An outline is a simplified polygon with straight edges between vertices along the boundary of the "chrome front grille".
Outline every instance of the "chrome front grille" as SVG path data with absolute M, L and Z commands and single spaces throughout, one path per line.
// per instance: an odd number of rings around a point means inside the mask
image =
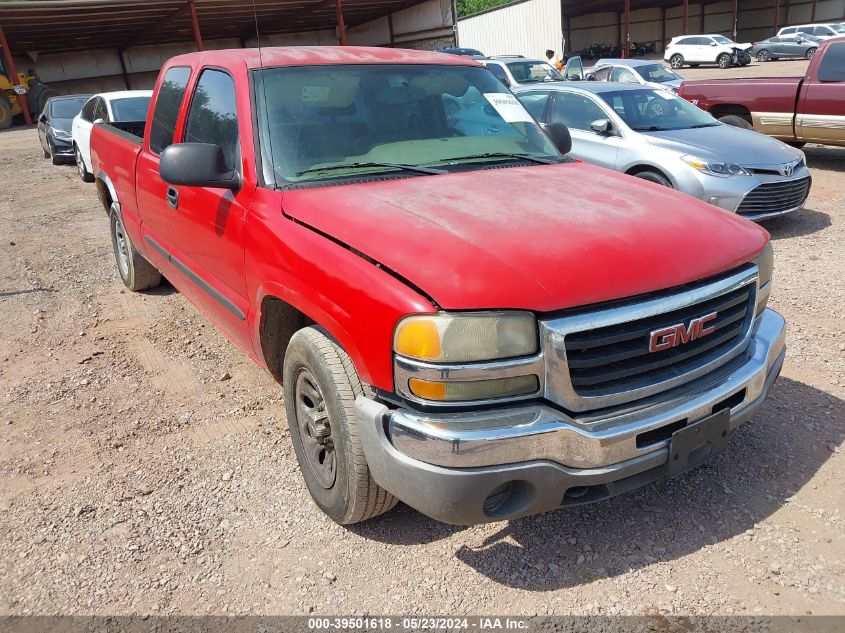
M 547 362 L 546 397 L 574 412 L 626 403 L 683 384 L 712 371 L 735 357 L 743 350 L 750 334 L 757 291 L 757 269 L 752 266 L 710 283 L 626 305 L 609 307 L 546 321 L 542 323 Z M 681 324 L 687 327 L 693 320 L 716 313 L 705 325 L 711 333 L 681 344 L 654 351 L 649 349 L 652 332 Z
M 745 216 L 754 216 L 768 214 L 775 214 L 799 208 L 804 204 L 809 194 L 811 182 L 810 176 L 796 180 L 766 183 L 760 185 L 747 194 L 737 209 L 737 214 Z

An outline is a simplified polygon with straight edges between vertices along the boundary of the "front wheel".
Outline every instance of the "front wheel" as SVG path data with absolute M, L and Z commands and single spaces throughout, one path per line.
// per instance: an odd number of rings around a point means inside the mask
M 719 55 L 716 61 L 720 69 L 727 69 L 731 67 L 732 63 L 731 57 L 728 53 L 724 53 Z
M 671 182 L 666 176 L 656 171 L 649 170 L 645 171 L 642 171 L 636 174 L 635 177 L 651 182 L 670 188 L 674 188 Z
M 679 69 L 683 68 L 684 64 L 684 60 L 683 56 L 679 54 L 674 54 L 670 59 L 670 64 L 673 69 Z
M 398 500 L 372 480 L 361 442 L 358 419 L 354 404 L 356 396 L 362 393 L 363 389 L 352 361 L 342 348 L 317 327 L 307 327 L 295 333 L 288 346 L 284 359 L 283 378 L 286 411 L 292 442 L 305 483 L 314 501 L 322 511 L 339 524 L 349 524 L 363 521 L 389 511 Z
M 809 48 L 805 53 L 804 58 L 808 60 L 811 60 L 815 54 L 817 50 L 817 48 Z
M 94 178 L 92 174 L 88 170 L 85 164 L 81 151 L 78 146 L 74 146 L 75 150 L 75 159 L 78 173 L 83 182 L 93 182 Z
M 12 125 L 13 117 L 11 106 L 7 100 L 5 94 L 0 94 L 0 129 L 7 129 Z
M 753 125 L 746 120 L 742 117 L 737 115 L 727 115 L 719 118 L 719 121 L 725 124 L 740 128 L 742 129 L 753 130 Z
M 771 60 L 771 53 L 767 50 L 762 50 L 757 53 L 756 57 L 757 61 L 762 62 L 767 62 Z
M 119 274 L 122 281 L 129 290 L 136 292 L 156 287 L 160 285 L 162 277 L 160 272 L 147 261 L 135 248 L 126 232 L 119 213 L 113 204 L 110 210 L 111 239 L 115 258 Z

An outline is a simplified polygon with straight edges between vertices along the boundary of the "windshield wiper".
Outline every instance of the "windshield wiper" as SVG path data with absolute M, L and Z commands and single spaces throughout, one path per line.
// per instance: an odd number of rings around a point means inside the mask
M 335 171 L 347 169 L 370 168 L 388 168 L 396 170 L 408 171 L 430 175 L 437 175 L 447 173 L 445 170 L 419 166 L 393 163 L 371 162 L 358 162 L 329 166 L 315 167 L 300 171 L 294 175 L 301 176 L 308 174 Z
M 453 157 L 437 161 L 437 163 L 443 163 L 451 161 L 460 161 L 480 159 L 495 159 L 518 160 L 524 160 L 540 164 L 560 164 L 559 160 L 548 159 L 531 156 L 526 154 L 499 152 L 489 152 L 485 153 L 472 155 Z
M 707 124 L 698 124 L 690 126 L 688 129 L 694 129 L 710 127 L 714 127 L 718 125 L 718 123 L 709 123 Z

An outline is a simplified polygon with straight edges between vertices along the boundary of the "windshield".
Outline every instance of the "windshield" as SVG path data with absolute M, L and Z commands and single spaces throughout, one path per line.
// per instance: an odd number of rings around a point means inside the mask
M 837 24 L 834 24 L 830 25 L 830 29 L 831 28 L 838 33 L 845 33 L 845 25 Z
M 599 93 L 599 95 L 624 121 L 632 129 L 643 132 L 676 130 L 720 125 L 711 115 L 701 110 L 687 101 L 663 89 L 640 89 Z
M 291 183 L 362 176 L 375 173 L 410 175 L 465 168 L 491 162 L 522 160 L 539 162 L 563 160 L 538 125 L 511 93 L 488 70 L 464 65 L 371 65 L 313 66 L 272 68 L 256 71 L 256 97 L 265 181 Z
M 657 83 L 662 83 L 680 80 L 683 79 L 677 74 L 665 66 L 656 63 L 647 65 L 634 67 L 634 69 L 645 81 Z
M 50 113 L 53 118 L 62 119 L 71 119 L 79 113 L 82 107 L 87 101 L 89 97 L 80 97 L 78 98 L 56 99 L 51 100 Z
M 541 61 L 531 60 L 508 62 L 506 65 L 516 81 L 519 83 L 537 83 L 547 81 L 564 81 L 564 76 L 547 63 Z
M 736 43 L 732 40 L 726 37 L 722 36 L 714 36 L 713 39 L 717 42 L 721 44 L 733 44 Z
M 145 121 L 147 117 L 147 113 L 151 97 L 147 96 L 141 97 L 133 97 L 117 99 L 111 101 L 111 107 L 113 115 L 113 120 L 117 122 L 134 122 Z

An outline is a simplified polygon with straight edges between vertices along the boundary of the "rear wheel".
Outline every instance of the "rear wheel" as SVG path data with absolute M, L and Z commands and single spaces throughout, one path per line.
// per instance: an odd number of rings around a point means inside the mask
M 364 391 L 351 360 L 342 348 L 317 327 L 307 327 L 295 333 L 286 350 L 283 369 L 283 382 L 287 418 L 293 445 L 305 483 L 314 501 L 322 511 L 339 524 L 349 524 L 363 521 L 388 511 L 398 500 L 372 480 L 361 443 L 358 419 L 354 404 L 356 396 Z
M 647 170 L 634 174 L 636 177 L 651 182 L 670 188 L 674 188 L 671 182 L 664 174 L 651 170 Z
M 146 260 L 135 248 L 125 230 L 119 213 L 113 204 L 110 210 L 110 224 L 113 249 L 119 274 L 125 286 L 133 292 L 154 288 L 160 284 L 162 278 L 161 273 Z
M 684 64 L 684 60 L 683 56 L 679 54 L 674 54 L 670 59 L 670 64 L 673 69 L 679 69 L 683 68 Z
M 811 60 L 815 54 L 817 50 L 817 48 L 809 48 L 805 53 L 804 58 L 808 60 Z
M 732 67 L 732 60 L 730 54 L 724 53 L 718 56 L 716 61 L 720 69 L 725 69 Z
M 6 129 L 11 126 L 13 117 L 11 107 L 3 94 L 0 94 L 0 129 Z
M 719 117 L 719 121 L 728 125 L 744 129 L 753 130 L 753 126 L 745 119 L 740 116 L 736 115 L 728 115 Z
M 763 50 L 759 51 L 756 55 L 757 61 L 762 62 L 769 62 L 772 58 L 771 54 L 768 50 Z
M 94 178 L 92 174 L 88 170 L 84 162 L 84 160 L 80 150 L 78 146 L 74 146 L 76 166 L 80 177 L 84 182 L 93 182 Z

